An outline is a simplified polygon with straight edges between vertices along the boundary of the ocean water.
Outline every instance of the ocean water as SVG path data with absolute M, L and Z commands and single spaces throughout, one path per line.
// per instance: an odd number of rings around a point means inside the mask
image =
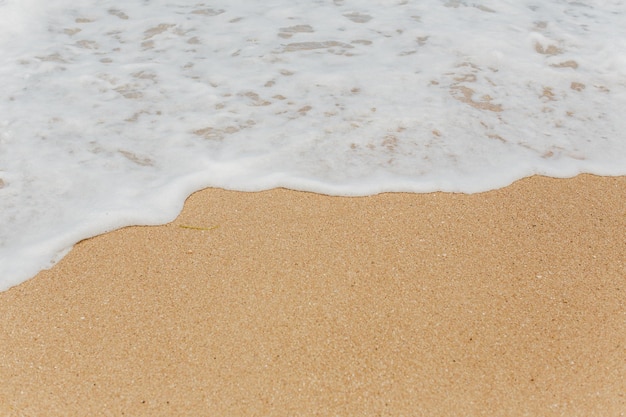
M 0 291 L 16 285 L 55 263 L 79 240 L 131 224 L 160 224 L 174 219 L 189 193 L 208 186 L 247 191 L 284 187 L 334 195 L 356 196 L 391 191 L 418 192 L 444 191 L 473 193 L 498 188 L 534 173 L 563 178 L 584 172 L 605 175 L 626 175 L 626 2 L 619 0 L 566 1 L 562 0 L 277 0 L 268 2 L 235 0 L 195 1 L 175 0 L 0 0 Z

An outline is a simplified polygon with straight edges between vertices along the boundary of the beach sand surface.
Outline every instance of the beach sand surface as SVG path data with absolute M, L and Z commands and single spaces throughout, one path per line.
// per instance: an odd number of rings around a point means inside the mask
M 0 416 L 309 416 L 314 415 L 405 416 L 617 416 L 626 414 L 626 178 L 583 175 L 571 179 L 527 178 L 501 190 L 471 195 L 443 193 L 421 194 L 392 193 L 360 198 L 333 197 L 279 189 L 254 194 L 210 189 L 193 194 L 174 223 L 153 227 L 129 227 L 81 242 L 53 268 L 0 295 Z

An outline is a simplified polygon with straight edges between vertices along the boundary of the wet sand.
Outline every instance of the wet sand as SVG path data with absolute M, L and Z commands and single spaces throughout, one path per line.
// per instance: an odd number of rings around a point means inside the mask
M 16 416 L 331 415 L 503 415 L 617 416 L 626 414 L 626 177 L 606 178 L 585 175 L 570 179 L 527 178 L 501 190 L 478 194 L 388 194 L 359 198 L 339 198 L 279 189 L 256 194 L 210 189 L 191 195 L 181 215 L 171 224 L 155 227 L 129 227 L 81 242 L 54 268 L 0 295 L 0 415 Z

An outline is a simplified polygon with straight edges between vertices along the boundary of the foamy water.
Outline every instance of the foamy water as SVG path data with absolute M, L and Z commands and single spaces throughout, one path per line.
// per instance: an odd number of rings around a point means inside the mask
M 622 1 L 485 1 L 436 0 L 274 1 L 139 1 L 0 0 L 0 289 L 6 289 L 51 266 L 79 240 L 126 225 L 163 223 L 175 218 L 189 193 L 208 186 L 249 191 L 281 187 L 338 195 L 365 195 L 388 191 L 428 192 L 433 191 L 479 192 L 508 185 L 515 180 L 535 174 L 564 177 L 584 172 L 606 175 L 626 175 L 626 4 Z

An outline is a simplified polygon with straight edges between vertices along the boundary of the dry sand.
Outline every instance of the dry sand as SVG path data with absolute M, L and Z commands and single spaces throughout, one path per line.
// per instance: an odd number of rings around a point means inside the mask
M 361 198 L 340 198 L 283 190 L 247 194 L 212 189 L 193 194 L 176 222 L 158 227 L 130 227 L 81 242 L 56 267 L 0 295 L 0 416 L 144 415 L 149 416 L 311 415 L 540 416 L 617 416 L 626 414 L 626 177 L 602 178 L 587 175 L 565 180 L 532 177 L 501 190 L 476 195 L 434 194 L 390 194 Z

